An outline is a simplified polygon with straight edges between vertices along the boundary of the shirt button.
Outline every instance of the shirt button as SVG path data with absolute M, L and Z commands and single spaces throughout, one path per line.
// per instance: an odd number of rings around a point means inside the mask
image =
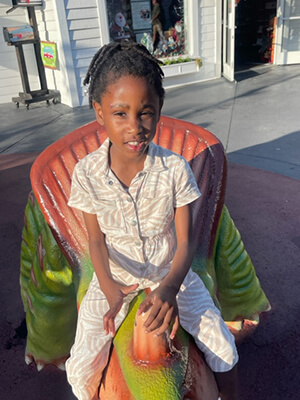
M 132 226 L 136 226 L 137 225 L 137 221 L 133 220 L 132 219 L 131 224 Z
M 132 202 L 132 198 L 131 197 L 127 197 L 127 201 L 130 202 Z
M 113 185 L 113 181 L 111 180 L 109 180 L 108 183 L 109 185 Z
M 136 246 L 140 246 L 142 244 L 138 241 L 136 241 L 135 244 Z

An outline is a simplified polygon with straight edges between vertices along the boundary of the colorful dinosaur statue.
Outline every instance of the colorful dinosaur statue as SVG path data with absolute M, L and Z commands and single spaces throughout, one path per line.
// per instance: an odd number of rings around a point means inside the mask
M 25 211 L 25 219 L 21 252 L 21 293 L 26 315 L 28 333 L 25 359 L 28 364 L 34 360 L 39 370 L 46 364 L 54 364 L 62 368 L 74 339 L 78 308 L 91 280 L 93 270 L 88 252 L 87 234 L 81 213 L 67 206 L 73 168 L 80 159 L 100 146 L 106 138 L 106 131 L 95 121 L 75 130 L 50 146 L 36 159 L 31 171 L 32 188 Z M 192 267 L 201 277 L 231 330 L 239 337 L 249 333 L 259 323 L 259 315 L 271 307 L 260 285 L 253 266 L 224 202 L 226 181 L 226 159 L 222 146 L 216 137 L 201 127 L 162 115 L 155 138 L 155 142 L 184 156 L 190 164 L 202 193 L 201 199 L 193 209 L 194 233 L 198 246 Z M 181 329 L 175 342 L 182 361 L 175 357 L 174 348 L 171 352 L 165 347 L 166 361 L 153 363 L 133 362 L 135 353 L 132 347 L 134 332 L 135 310 L 145 294 L 143 291 L 136 299 L 115 338 L 110 362 L 101 386 L 101 399 L 139 400 L 146 399 L 207 399 L 214 394 L 214 381 L 206 367 L 198 370 L 195 366 L 205 362 L 186 332 Z M 119 395 L 110 395 L 115 388 L 125 390 Z M 203 388 L 208 387 L 208 392 L 202 398 L 199 385 Z M 117 377 L 111 371 L 117 371 Z M 196 372 L 194 376 L 190 371 Z

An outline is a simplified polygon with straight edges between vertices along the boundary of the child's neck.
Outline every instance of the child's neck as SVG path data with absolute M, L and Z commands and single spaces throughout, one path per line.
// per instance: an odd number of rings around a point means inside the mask
M 119 157 L 115 157 L 110 150 L 109 161 L 110 168 L 115 175 L 125 188 L 129 188 L 132 181 L 137 174 L 139 172 L 143 170 L 145 161 L 147 156 L 147 153 L 142 154 L 139 158 L 130 160 L 126 159 L 126 160 Z

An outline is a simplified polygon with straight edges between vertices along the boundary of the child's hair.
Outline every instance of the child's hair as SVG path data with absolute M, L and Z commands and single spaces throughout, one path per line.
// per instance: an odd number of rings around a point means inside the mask
M 108 86 L 123 76 L 131 75 L 137 77 L 144 78 L 155 90 L 162 103 L 163 101 L 165 92 L 162 83 L 164 74 L 159 65 L 159 61 L 151 55 L 143 45 L 130 41 L 116 43 L 110 43 L 102 47 L 94 56 L 92 60 L 83 83 L 84 85 L 89 84 L 89 104 L 92 109 L 93 100 L 101 104 L 101 97 L 106 91 Z

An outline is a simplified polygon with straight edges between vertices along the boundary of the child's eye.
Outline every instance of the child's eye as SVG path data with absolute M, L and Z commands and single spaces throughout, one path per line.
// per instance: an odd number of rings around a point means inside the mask
M 115 112 L 114 114 L 115 116 L 124 117 L 126 115 L 125 112 L 124 112 L 118 111 L 120 112 Z
M 151 117 L 155 114 L 151 111 L 145 111 L 141 113 L 141 117 L 143 117 L 148 118 L 146 117 Z

